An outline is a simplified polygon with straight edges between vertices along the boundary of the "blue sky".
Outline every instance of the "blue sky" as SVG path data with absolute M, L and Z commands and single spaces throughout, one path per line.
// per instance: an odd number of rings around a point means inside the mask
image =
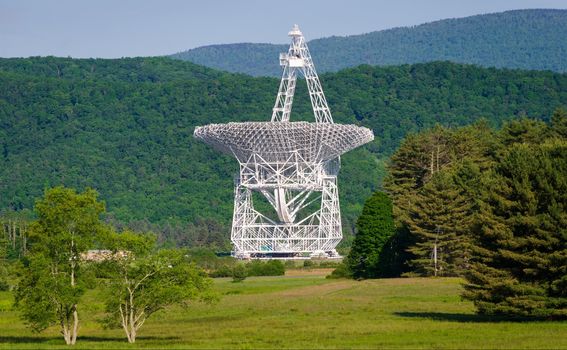
M 567 8 L 567 0 L 336 0 L 203 0 L 199 1 L 163 0 L 0 0 L 0 57 L 57 56 L 114 58 L 119 57 L 165 55 L 204 45 L 241 42 L 260 42 L 287 43 L 287 30 L 297 22 L 308 39 L 312 39 L 334 35 L 350 35 L 402 26 L 409 26 L 446 18 L 463 17 L 478 14 L 525 8 Z

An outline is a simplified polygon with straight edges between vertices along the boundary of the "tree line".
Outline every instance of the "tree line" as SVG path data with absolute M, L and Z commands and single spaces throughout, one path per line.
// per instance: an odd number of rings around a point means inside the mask
M 567 115 L 564 109 L 556 109 L 549 124 L 525 118 L 508 122 L 498 131 L 483 122 L 455 129 L 438 126 L 430 130 L 408 136 L 391 158 L 383 192 L 378 192 L 368 199 L 357 222 L 357 233 L 343 270 L 338 271 L 356 278 L 366 278 L 399 276 L 460 276 L 465 278 L 465 298 L 472 300 L 480 313 L 559 318 L 567 317 Z

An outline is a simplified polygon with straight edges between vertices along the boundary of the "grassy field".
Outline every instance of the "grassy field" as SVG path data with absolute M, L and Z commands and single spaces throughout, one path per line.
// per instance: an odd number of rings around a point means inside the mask
M 233 283 L 228 279 L 216 279 L 215 284 L 222 297 L 220 302 L 212 306 L 196 304 L 187 309 L 174 308 L 160 312 L 146 322 L 135 345 L 128 344 L 121 330 L 103 330 L 95 320 L 101 316 L 102 306 L 96 300 L 97 291 L 89 291 L 80 310 L 82 324 L 76 348 L 299 348 L 514 348 L 567 348 L 567 322 L 513 322 L 488 319 L 475 315 L 472 303 L 460 300 L 461 280 L 446 278 L 431 279 L 417 278 L 372 280 L 359 282 L 347 280 L 326 280 L 323 274 L 296 274 L 291 276 L 247 278 L 243 283 Z M 17 313 L 11 308 L 11 293 L 1 292 L 0 297 L 0 348 L 47 348 L 66 347 L 56 328 L 51 328 L 38 335 L 32 334 L 18 318 Z

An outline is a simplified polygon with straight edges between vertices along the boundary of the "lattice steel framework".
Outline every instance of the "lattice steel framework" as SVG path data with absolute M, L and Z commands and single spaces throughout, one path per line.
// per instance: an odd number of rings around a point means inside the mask
M 235 198 L 231 237 L 237 257 L 294 257 L 306 252 L 312 256 L 337 256 L 335 248 L 342 238 L 337 179 L 340 163 L 340 155 L 374 139 L 372 131 L 360 126 L 334 124 L 329 108 L 304 38 L 296 24 L 289 33 L 291 44 L 288 52 L 280 55 L 280 64 L 283 68 L 283 74 L 270 122 L 254 122 L 215 124 L 195 128 L 194 135 L 220 151 L 234 155 L 240 165 L 240 175 L 235 181 Z M 316 123 L 289 121 L 298 72 L 303 75 L 307 83 Z M 272 215 L 258 211 L 254 206 L 253 192 L 260 193 L 275 210 Z

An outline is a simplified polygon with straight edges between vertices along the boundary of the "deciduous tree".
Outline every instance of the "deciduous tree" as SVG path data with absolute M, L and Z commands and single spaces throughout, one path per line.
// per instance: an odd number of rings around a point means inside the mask
M 216 298 L 211 288 L 211 281 L 202 270 L 196 267 L 181 250 L 171 250 L 165 249 L 154 252 L 155 244 L 155 238 L 128 232 L 114 236 L 118 242 L 115 246 L 113 257 L 104 263 L 110 264 L 110 281 L 105 294 L 106 316 L 103 322 L 108 327 L 121 327 L 124 331 L 129 343 L 135 343 L 139 330 L 149 317 L 158 311 L 174 304 L 186 305 L 191 300 L 212 301 Z
M 62 187 L 56 187 L 46 191 L 44 197 L 37 201 L 35 208 L 38 219 L 30 226 L 30 251 L 26 257 L 20 280 L 16 289 L 16 304 L 21 312 L 23 318 L 34 331 L 41 331 L 52 325 L 58 324 L 67 345 L 75 344 L 79 328 L 79 302 L 84 292 L 83 263 L 80 255 L 91 247 L 102 227 L 100 216 L 104 211 L 104 204 L 97 200 L 97 193 L 89 188 L 82 193 L 78 193 L 71 189 Z

